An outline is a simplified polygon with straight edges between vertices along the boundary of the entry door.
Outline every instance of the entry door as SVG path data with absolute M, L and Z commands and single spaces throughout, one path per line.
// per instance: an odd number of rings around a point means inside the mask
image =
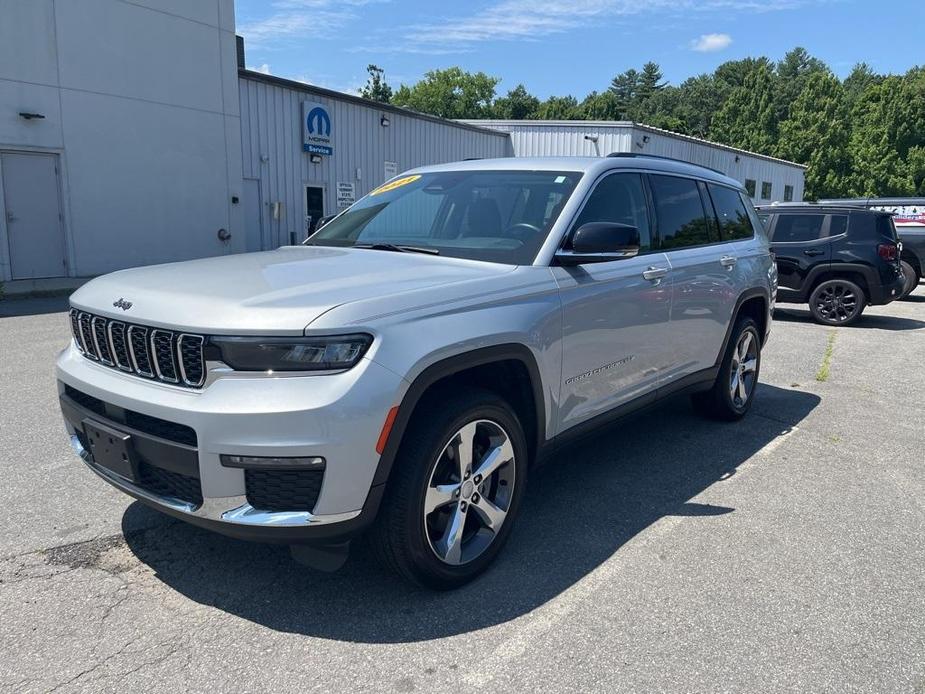
M 563 314 L 563 362 L 559 417 L 561 431 L 657 389 L 672 343 L 669 325 L 671 288 L 666 255 L 653 250 L 646 198 L 640 175 L 633 173 L 614 173 L 600 181 L 572 225 L 570 235 L 583 224 L 593 222 L 616 222 L 636 226 L 640 230 L 641 254 L 633 258 L 569 267 L 552 267 L 559 288 Z
M 264 246 L 262 221 L 263 217 L 260 190 L 260 181 L 256 179 L 244 179 L 244 190 L 245 238 L 246 251 L 250 252 L 262 250 Z
M 0 152 L 0 161 L 12 279 L 24 279 L 67 276 L 65 245 L 62 224 L 57 169 L 57 156 L 52 154 Z
M 317 186 L 306 186 L 306 217 L 311 217 L 310 221 L 306 219 L 306 236 L 313 232 L 317 226 L 318 222 L 324 215 L 324 188 Z

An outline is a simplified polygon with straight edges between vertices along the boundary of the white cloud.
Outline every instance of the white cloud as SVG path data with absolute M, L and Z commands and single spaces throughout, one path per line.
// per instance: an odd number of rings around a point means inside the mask
M 267 47 L 275 41 L 298 39 L 322 38 L 353 20 L 358 18 L 357 8 L 367 5 L 389 0 L 277 0 L 271 4 L 272 14 L 264 18 L 250 21 L 244 21 L 236 28 L 250 46 Z
M 268 63 L 264 63 L 258 66 L 248 66 L 247 69 L 253 71 L 268 75 L 272 74 Z
M 374 50 L 389 50 L 417 53 L 446 53 L 472 50 L 473 45 L 484 42 L 510 40 L 529 41 L 591 25 L 602 20 L 638 15 L 669 14 L 673 15 L 712 11 L 760 13 L 794 8 L 809 2 L 817 2 L 825 0 L 650 0 L 643 2 L 636 0 L 500 0 L 470 15 L 449 16 L 424 23 L 408 25 L 397 33 L 391 30 L 392 40 L 379 43 Z
M 730 35 L 723 33 L 711 33 L 702 35 L 690 42 L 690 47 L 692 51 L 708 53 L 722 51 L 732 43 L 732 39 Z

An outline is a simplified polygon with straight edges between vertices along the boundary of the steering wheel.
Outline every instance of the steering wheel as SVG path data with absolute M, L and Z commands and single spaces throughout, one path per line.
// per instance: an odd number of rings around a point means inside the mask
M 542 233 L 542 230 L 536 225 L 524 222 L 520 222 L 512 225 L 504 230 L 503 236 L 514 238 L 521 241 L 526 241 L 537 235 Z

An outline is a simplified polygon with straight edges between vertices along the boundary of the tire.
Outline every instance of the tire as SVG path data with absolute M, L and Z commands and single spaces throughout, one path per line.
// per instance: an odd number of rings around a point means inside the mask
M 919 283 L 920 278 L 914 267 L 908 262 L 902 259 L 901 264 L 903 273 L 905 280 L 904 287 L 899 299 L 904 299 L 916 289 Z
M 845 279 L 832 279 L 821 283 L 814 289 L 809 298 L 809 309 L 814 320 L 818 323 L 831 326 L 850 325 L 858 320 L 867 304 L 867 299 L 862 289 L 855 283 Z
M 715 382 L 710 390 L 692 395 L 692 403 L 697 411 L 710 418 L 726 421 L 735 421 L 741 419 L 750 409 L 758 383 L 761 361 L 761 338 L 755 321 L 749 317 L 742 317 L 737 320 L 732 333 Z
M 522 426 L 510 405 L 492 392 L 473 388 L 440 391 L 420 403 L 404 437 L 391 473 L 382 508 L 371 538 L 374 551 L 382 563 L 415 584 L 439 590 L 456 588 L 470 581 L 488 568 L 509 537 L 520 503 L 527 478 L 527 448 Z M 463 457 L 469 476 L 456 464 L 462 440 L 471 440 L 471 455 Z M 476 484 L 479 469 L 490 469 L 491 450 L 497 451 L 496 460 L 508 458 Z M 494 531 L 490 529 L 489 517 L 497 523 Z

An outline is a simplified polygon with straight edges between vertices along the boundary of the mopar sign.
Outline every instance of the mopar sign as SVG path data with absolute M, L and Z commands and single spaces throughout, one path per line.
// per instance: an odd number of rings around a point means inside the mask
M 303 151 L 315 154 L 328 155 L 333 155 L 332 122 L 328 108 L 317 102 L 302 102 Z

